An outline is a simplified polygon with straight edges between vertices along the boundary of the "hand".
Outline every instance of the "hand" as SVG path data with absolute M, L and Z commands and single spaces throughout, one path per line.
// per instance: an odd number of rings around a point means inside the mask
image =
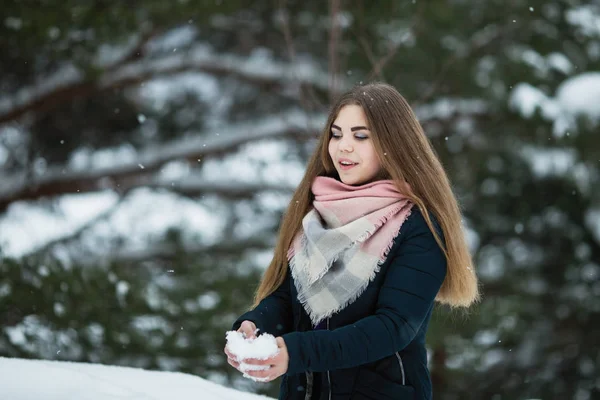
M 240 328 L 236 331 L 243 334 L 245 338 L 249 338 L 253 339 L 256 338 L 256 334 L 257 330 L 256 325 L 251 321 L 246 320 L 242 322 Z M 239 362 L 236 356 L 229 352 L 226 346 L 224 351 L 227 356 L 227 360 L 230 365 L 239 370 Z
M 269 369 L 263 370 L 251 370 L 245 371 L 246 374 L 253 377 L 261 379 L 262 382 L 268 382 L 273 380 L 286 373 L 288 369 L 289 360 L 289 356 L 285 342 L 282 337 L 277 337 L 276 340 L 279 352 L 274 356 L 265 360 L 251 359 L 245 359 L 243 363 L 255 365 L 269 366 Z
M 237 331 L 242 333 L 246 339 L 255 339 L 257 330 L 256 325 L 251 321 L 247 320 L 243 321 L 240 327 Z

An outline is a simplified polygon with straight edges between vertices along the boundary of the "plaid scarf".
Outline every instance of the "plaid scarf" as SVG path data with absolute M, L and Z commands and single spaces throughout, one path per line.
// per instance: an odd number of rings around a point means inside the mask
M 409 215 L 413 204 L 407 197 L 398 191 L 392 180 L 381 180 L 358 186 L 349 186 L 333 178 L 318 176 L 312 184 L 312 191 L 315 197 L 312 208 L 303 219 L 302 224 L 303 229 L 294 239 L 288 253 L 289 266 L 298 292 L 298 299 L 303 305 L 315 326 L 321 321 L 342 309 L 357 299 L 374 277 L 385 260 L 395 238 L 398 234 L 403 223 Z

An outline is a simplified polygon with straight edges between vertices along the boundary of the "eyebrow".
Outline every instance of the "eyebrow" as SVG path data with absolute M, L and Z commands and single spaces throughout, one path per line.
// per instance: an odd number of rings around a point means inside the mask
M 362 130 L 370 130 L 367 127 L 363 126 L 354 126 L 356 127 L 352 127 L 351 130 L 352 132 Z M 332 128 L 336 129 L 341 131 L 341 128 L 338 126 L 334 124 L 332 124 Z

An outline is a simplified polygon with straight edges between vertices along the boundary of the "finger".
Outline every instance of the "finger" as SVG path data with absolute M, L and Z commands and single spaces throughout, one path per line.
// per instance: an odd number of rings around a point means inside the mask
M 246 374 L 256 378 L 264 379 L 266 378 L 270 378 L 273 374 L 272 368 L 267 370 L 251 370 L 245 371 Z
M 228 358 L 227 360 L 230 365 L 239 370 L 239 363 L 233 360 Z
M 247 330 L 242 327 L 241 326 L 238 330 L 243 336 L 245 338 L 251 338 L 251 333 Z
M 236 364 L 236 369 L 238 365 L 239 367 L 240 362 L 235 358 L 233 358 L 227 357 L 227 361 L 230 363 Z
M 255 339 L 256 337 L 255 332 L 252 328 L 246 327 L 244 328 L 240 328 L 242 333 L 246 339 Z
M 244 334 L 246 338 L 256 338 L 256 327 L 254 323 L 250 321 L 243 321 L 241 325 L 239 330 Z
M 282 354 L 278 352 L 278 353 L 266 359 L 257 359 L 255 358 L 245 359 L 244 362 L 255 365 L 275 365 L 281 362 L 282 360 Z
M 259 359 L 246 359 L 245 358 L 244 363 L 253 365 L 266 366 L 264 365 L 272 366 L 274 363 L 272 358 L 267 359 L 263 360 Z
M 224 350 L 224 351 L 228 358 L 231 359 L 238 361 L 237 360 L 237 356 L 230 352 L 226 346 Z

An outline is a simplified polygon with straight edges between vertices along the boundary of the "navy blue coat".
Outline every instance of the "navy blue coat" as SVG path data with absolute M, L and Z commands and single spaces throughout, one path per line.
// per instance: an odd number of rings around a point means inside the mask
M 314 330 L 307 314 L 297 298 L 297 291 L 289 270 L 283 284 L 255 308 L 241 316 L 232 327 L 236 331 L 244 320 L 253 321 L 259 330 L 284 339 L 289 355 L 288 369 L 281 382 L 279 399 L 305 400 L 307 391 L 312 392 L 310 400 L 412 399 L 432 399 L 432 390 L 425 344 L 425 337 L 435 298 L 445 277 L 447 264 L 445 257 L 416 205 L 397 236 L 385 262 L 375 277 L 357 300 L 327 319 L 325 330 Z M 442 230 L 436 225 L 439 235 Z

